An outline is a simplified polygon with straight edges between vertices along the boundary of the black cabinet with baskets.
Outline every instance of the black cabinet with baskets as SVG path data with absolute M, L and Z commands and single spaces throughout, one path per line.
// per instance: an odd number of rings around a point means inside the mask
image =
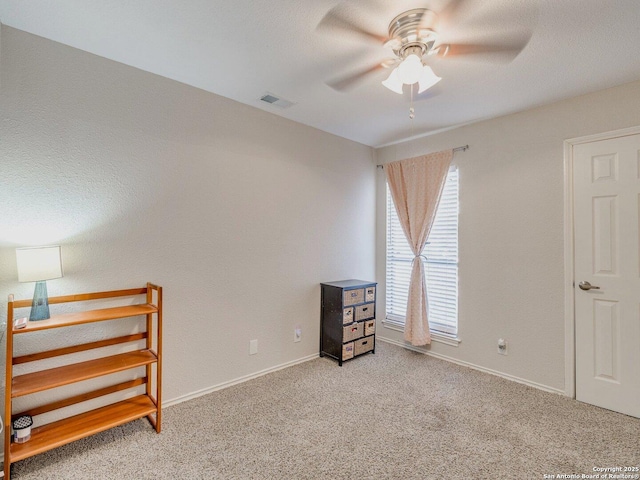
M 344 361 L 369 352 L 375 353 L 375 319 L 376 289 L 377 283 L 358 280 L 346 280 L 321 284 L 321 319 L 320 356 L 329 356 L 338 360 L 340 367 Z

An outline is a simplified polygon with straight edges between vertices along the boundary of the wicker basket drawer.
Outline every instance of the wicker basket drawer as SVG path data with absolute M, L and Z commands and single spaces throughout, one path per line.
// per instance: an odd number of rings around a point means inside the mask
M 366 336 L 373 335 L 375 332 L 375 320 L 369 320 L 365 322 L 364 329 L 364 335 Z
M 364 289 L 355 289 L 351 290 L 345 290 L 343 293 L 343 305 L 348 306 L 358 304 L 364 302 Z
M 343 324 L 353 323 L 354 319 L 354 307 L 351 307 L 343 309 Z
M 367 304 L 356 307 L 355 318 L 356 321 L 365 320 L 374 317 L 374 303 Z
M 353 324 L 343 327 L 343 343 L 352 341 L 363 336 L 363 323 L 353 323 Z
M 355 355 L 359 355 L 374 350 L 374 336 L 369 336 L 371 337 L 366 337 L 358 340 L 354 342 L 355 348 L 354 346 Z
M 354 357 L 354 344 L 355 343 L 351 342 L 350 343 L 344 344 L 342 348 L 342 361 L 350 359 Z
M 375 300 L 375 295 L 376 287 L 374 286 L 370 286 L 372 287 L 367 287 L 365 290 L 365 301 L 368 302 L 374 302 Z

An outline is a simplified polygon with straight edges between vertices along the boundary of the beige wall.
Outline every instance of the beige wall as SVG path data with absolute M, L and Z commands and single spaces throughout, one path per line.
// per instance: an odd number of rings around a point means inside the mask
M 136 287 L 150 280 L 165 287 L 164 399 L 168 402 L 205 389 L 318 353 L 320 282 L 355 277 L 374 278 L 375 170 L 370 148 L 188 86 L 4 26 L 2 30 L 0 187 L 0 319 L 5 322 L 7 293 L 30 299 L 34 284 L 17 284 L 14 247 L 35 244 L 61 244 L 65 278 L 48 282 L 50 295 Z M 106 325 L 75 330 L 80 337 L 109 334 Z M 39 348 L 49 347 L 61 337 L 53 332 L 39 337 Z M 259 354 L 249 357 L 249 340 L 259 339 Z M 293 343 L 295 325 L 302 326 L 302 342 Z
M 565 384 L 563 204 L 564 200 L 563 143 L 565 139 L 640 125 L 640 81 L 523 112 L 470 125 L 410 142 L 378 149 L 376 153 L 380 163 L 469 144 L 469 151 L 454 154 L 454 163 L 459 167 L 460 181 L 459 253 L 459 336 L 462 341 L 458 347 L 435 343 L 430 347 L 433 353 L 451 358 L 556 390 L 564 390 Z M 381 170 L 378 175 L 377 221 L 377 279 L 385 282 L 384 176 Z M 385 328 L 380 322 L 384 317 L 384 282 L 380 291 L 378 335 L 402 342 L 402 333 Z M 508 342 L 508 356 L 497 355 L 497 340 L 504 337 Z

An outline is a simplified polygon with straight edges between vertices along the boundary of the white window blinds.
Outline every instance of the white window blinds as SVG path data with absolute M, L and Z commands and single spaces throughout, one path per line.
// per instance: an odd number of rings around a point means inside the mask
M 447 177 L 432 229 L 423 253 L 426 257 L 425 268 L 429 309 L 430 330 L 457 335 L 458 285 L 458 170 L 452 166 Z M 413 254 L 407 242 L 398 219 L 391 195 L 387 186 L 387 244 L 386 267 L 386 314 L 389 321 L 404 325 L 410 276 L 413 258 Z

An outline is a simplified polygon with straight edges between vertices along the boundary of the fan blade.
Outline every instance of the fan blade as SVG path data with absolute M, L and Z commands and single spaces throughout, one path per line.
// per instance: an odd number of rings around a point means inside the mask
M 365 27 L 357 24 L 355 21 L 351 20 L 341 13 L 339 6 L 332 9 L 325 15 L 316 28 L 320 30 L 324 29 L 335 30 L 339 30 L 358 35 L 367 39 L 372 40 L 379 44 L 384 44 L 387 39 L 386 37 L 377 33 L 373 32 Z
M 437 56 L 445 59 L 465 57 L 482 61 L 487 61 L 499 63 L 509 63 L 514 60 L 527 45 L 531 37 L 531 33 L 527 35 L 517 38 L 511 37 L 510 40 L 499 42 L 491 42 L 471 44 L 445 44 L 438 46 L 439 50 Z
M 386 68 L 382 64 L 378 63 L 374 65 L 355 72 L 326 82 L 326 84 L 335 90 L 340 91 L 347 91 L 352 89 L 366 78 L 373 73 Z
M 504 2 L 499 5 L 494 5 L 489 8 L 473 8 L 465 18 L 464 21 L 459 23 L 470 29 L 480 29 L 491 32 L 503 32 L 507 34 L 530 31 L 534 30 L 539 20 L 539 2 L 519 2 L 518 7 L 514 8 L 510 2 Z
M 439 12 L 440 21 L 446 24 L 451 24 L 456 23 L 455 17 L 464 9 L 464 5 L 470 1 L 468 0 L 450 0 L 447 4 L 445 8 Z

